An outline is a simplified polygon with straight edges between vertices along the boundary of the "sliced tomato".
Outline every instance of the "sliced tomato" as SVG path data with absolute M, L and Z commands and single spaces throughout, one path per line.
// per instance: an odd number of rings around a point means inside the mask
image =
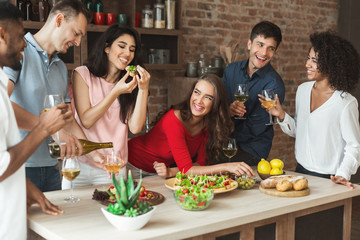
M 189 192 L 189 190 L 187 189 L 183 189 L 183 191 L 181 191 L 185 194 L 188 194 Z
M 205 202 L 201 202 L 197 203 L 197 206 L 204 206 L 206 202 L 204 201 Z
M 229 180 L 228 180 L 224 182 L 224 184 L 225 186 L 230 184 Z

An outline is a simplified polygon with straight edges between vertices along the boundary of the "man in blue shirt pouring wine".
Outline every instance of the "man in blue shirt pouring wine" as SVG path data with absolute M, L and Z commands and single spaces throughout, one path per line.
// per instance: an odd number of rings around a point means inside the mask
M 249 58 L 245 60 L 232 63 L 226 68 L 223 76 L 223 80 L 230 105 L 230 113 L 234 123 L 235 129 L 232 136 L 236 139 L 238 149 L 237 153 L 230 161 L 243 161 L 252 166 L 257 165 L 261 158 L 267 158 L 271 149 L 274 132 L 272 125 L 266 125 L 269 121 L 269 114 L 262 108 L 257 95 L 261 94 L 262 90 L 271 89 L 278 95 L 280 102 L 284 101 L 285 89 L 284 84 L 281 78 L 271 65 L 270 62 L 282 40 L 282 36 L 280 28 L 276 25 L 267 21 L 263 21 L 253 26 L 247 46 L 249 51 Z M 234 92 L 236 84 L 246 84 L 248 89 L 248 98 L 245 103 L 241 103 L 235 100 Z M 237 119 L 239 116 L 246 119 Z

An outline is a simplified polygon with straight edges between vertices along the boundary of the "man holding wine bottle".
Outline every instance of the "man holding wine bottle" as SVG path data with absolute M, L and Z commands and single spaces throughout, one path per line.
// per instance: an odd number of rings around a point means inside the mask
M 42 112 L 39 117 L 39 121 L 23 141 L 21 140 L 14 112 L 7 91 L 8 78 L 2 69 L 5 65 L 16 69 L 21 67 L 20 62 L 22 58 L 22 52 L 27 45 L 23 38 L 24 32 L 21 16 L 21 12 L 13 5 L 6 1 L 0 3 L 0 108 L 1 110 L 0 121 L 0 207 L 1 224 L 0 225 L 0 239 L 26 239 L 27 234 L 26 217 L 26 204 L 28 209 L 34 203 L 39 204 L 43 212 L 48 214 L 55 215 L 62 213 L 61 209 L 50 202 L 39 189 L 34 186 L 29 179 L 25 179 L 25 169 L 24 164 L 26 160 L 49 134 L 53 134 L 59 129 L 70 122 L 72 118 L 72 114 L 68 107 L 64 104 L 53 107 L 47 112 Z
M 43 27 L 35 34 L 27 33 L 24 38 L 27 45 L 23 53 L 23 59 L 19 70 L 8 68 L 4 68 L 4 72 L 9 76 L 8 91 L 14 108 L 15 114 L 20 130 L 21 137 L 24 139 L 39 121 L 39 113 L 44 107 L 44 101 L 45 95 L 59 94 L 63 96 L 66 103 L 70 103 L 70 99 L 68 89 L 68 73 L 64 62 L 58 57 L 57 52 L 66 53 L 68 49 L 73 46 L 79 46 L 82 37 L 86 32 L 86 27 L 90 17 L 89 12 L 80 0 L 61 0 L 54 5 Z M 44 191 L 61 190 L 61 179 L 59 171 L 57 159 L 51 158 L 49 155 L 47 143 L 51 140 L 46 138 L 41 144 L 34 154 L 26 161 L 26 174 L 38 188 Z M 54 140 L 67 144 L 61 145 L 61 157 L 67 156 L 68 157 L 81 154 L 82 147 L 77 137 L 86 139 L 85 135 L 74 120 L 59 131 L 59 133 L 54 135 Z
M 249 58 L 245 60 L 232 63 L 226 68 L 223 76 L 223 80 L 230 105 L 230 113 L 234 123 L 235 129 L 232 136 L 236 139 L 238 147 L 238 153 L 230 160 L 237 162 L 244 162 L 250 165 L 257 165 L 261 158 L 267 158 L 271 148 L 274 134 L 272 125 L 267 125 L 269 118 L 269 114 L 262 108 L 257 96 L 265 89 L 273 89 L 278 96 L 281 102 L 284 100 L 285 89 L 284 84 L 281 78 L 271 65 L 270 62 L 282 40 L 282 36 L 280 28 L 273 23 L 266 21 L 262 21 L 254 26 L 251 32 L 248 42 Z M 246 85 L 247 89 L 246 94 L 242 96 L 243 100 L 248 99 L 244 102 L 235 100 L 235 95 L 239 95 L 234 89 L 241 84 Z

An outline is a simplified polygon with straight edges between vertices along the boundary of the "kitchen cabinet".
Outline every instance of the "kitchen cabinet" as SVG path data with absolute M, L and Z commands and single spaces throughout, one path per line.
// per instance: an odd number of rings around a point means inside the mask
M 104 7 L 104 12 L 107 13 L 111 12 L 116 14 L 126 14 L 127 16 L 128 25 L 135 28 L 138 32 L 140 36 L 142 44 L 143 55 L 145 66 L 148 70 L 157 70 L 180 69 L 182 68 L 182 30 L 178 30 L 178 20 L 176 23 L 176 30 L 135 27 L 135 17 L 136 13 L 140 13 L 146 4 L 150 4 L 152 7 L 156 0 L 120 0 L 116 1 L 110 0 L 102 0 Z M 98 38 L 108 27 L 107 25 L 99 25 L 89 24 L 87 28 L 87 34 L 82 39 L 80 47 L 71 47 L 66 54 L 61 54 L 60 56 L 66 64 L 69 70 L 71 70 L 85 62 L 91 49 L 95 47 L 96 42 Z M 169 53 L 168 64 L 148 64 L 148 54 L 151 49 L 166 49 Z M 44 22 L 30 21 L 24 21 L 24 25 L 25 31 L 34 33 L 43 26 Z M 176 0 L 176 15 L 175 19 L 179 19 L 180 13 L 180 0 Z M 10 0 L 10 2 L 16 5 L 18 0 Z

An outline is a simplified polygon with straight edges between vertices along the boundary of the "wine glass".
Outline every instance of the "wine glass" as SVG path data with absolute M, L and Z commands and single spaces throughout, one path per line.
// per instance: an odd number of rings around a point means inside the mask
M 267 109 L 272 108 L 275 104 L 275 94 L 273 90 L 271 89 L 265 89 L 267 90 L 262 90 L 262 95 L 263 95 L 265 99 L 262 99 L 260 100 L 263 106 Z M 264 124 L 266 125 L 272 125 L 276 124 L 273 120 L 271 113 L 269 111 L 269 117 L 270 119 L 269 123 Z
M 111 151 L 111 153 L 106 155 L 106 160 L 105 167 L 109 173 L 110 172 L 116 173 L 120 170 L 123 163 L 122 159 L 120 155 L 120 152 L 119 154 L 115 154 L 114 151 Z
M 78 160 L 76 156 L 68 158 L 64 158 L 63 162 L 62 163 L 62 169 L 61 171 L 63 175 L 67 180 L 71 182 L 71 193 L 69 197 L 64 199 L 66 203 L 67 202 L 71 202 L 72 203 L 80 201 L 80 199 L 76 197 L 73 196 L 73 180 L 77 178 L 79 176 L 80 172 L 80 166 Z
M 248 99 L 248 89 L 247 84 L 237 84 L 235 85 L 234 96 L 236 101 L 241 103 L 244 104 Z M 237 116 L 233 117 L 236 119 L 246 119 L 245 117 Z
M 57 105 L 62 104 L 64 103 L 64 99 L 62 95 L 56 94 L 52 95 L 46 95 L 44 101 L 44 110 L 45 112 L 51 110 L 49 109 Z M 60 143 L 59 132 L 56 132 L 56 137 L 55 142 L 59 145 L 63 145 L 67 143 L 61 142 Z
M 224 154 L 229 160 L 229 162 L 231 158 L 235 156 L 237 152 L 237 148 L 236 141 L 234 138 L 230 138 L 225 144 L 222 149 Z

